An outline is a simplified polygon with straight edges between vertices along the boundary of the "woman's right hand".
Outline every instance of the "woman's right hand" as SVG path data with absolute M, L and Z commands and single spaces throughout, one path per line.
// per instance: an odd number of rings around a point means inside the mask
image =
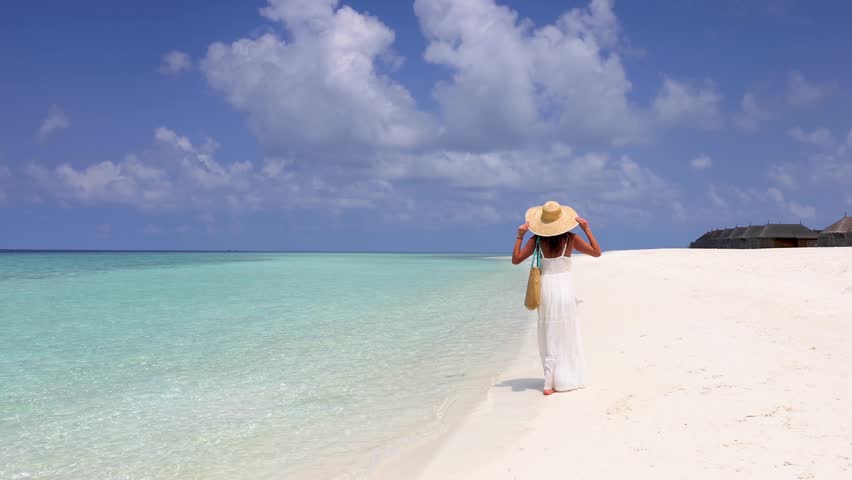
M 518 229 L 518 237 L 523 237 L 529 229 L 529 222 L 525 222 L 525 223 L 519 226 Z

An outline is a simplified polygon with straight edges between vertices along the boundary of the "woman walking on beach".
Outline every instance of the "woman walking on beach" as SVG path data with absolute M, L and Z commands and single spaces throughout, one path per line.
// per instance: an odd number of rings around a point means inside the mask
M 568 391 L 584 387 L 585 362 L 581 341 L 581 333 L 576 313 L 576 300 L 572 269 L 571 252 L 576 251 L 595 257 L 601 256 L 601 250 L 586 220 L 579 217 L 572 208 L 550 201 L 543 205 L 530 208 L 526 213 L 526 222 L 519 229 L 512 256 L 512 264 L 519 264 L 532 255 L 539 243 L 541 250 L 541 302 L 538 308 L 538 345 L 544 372 L 544 395 L 549 395 L 557 391 Z M 588 239 L 588 243 L 570 231 L 579 225 Z M 534 235 L 521 247 L 524 236 L 529 229 Z

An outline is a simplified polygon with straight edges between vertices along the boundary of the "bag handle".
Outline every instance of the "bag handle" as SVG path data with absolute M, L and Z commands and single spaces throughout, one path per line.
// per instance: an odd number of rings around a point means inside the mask
M 536 245 L 532 256 L 531 269 L 536 267 L 541 268 L 541 256 L 542 256 L 540 244 L 540 237 L 536 237 Z

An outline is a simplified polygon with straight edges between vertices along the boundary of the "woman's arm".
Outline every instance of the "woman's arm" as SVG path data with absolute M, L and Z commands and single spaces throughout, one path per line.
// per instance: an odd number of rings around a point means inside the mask
M 589 226 L 587 221 L 579 217 L 576 219 L 589 240 L 588 243 L 578 236 L 574 236 L 574 247 L 576 251 L 595 257 L 600 257 L 602 253 L 601 249 Z
M 528 222 L 518 227 L 518 232 L 513 251 L 512 258 L 512 263 L 516 265 L 522 262 L 532 254 L 535 248 L 535 243 L 536 237 L 534 234 L 521 249 L 523 238 L 529 227 Z

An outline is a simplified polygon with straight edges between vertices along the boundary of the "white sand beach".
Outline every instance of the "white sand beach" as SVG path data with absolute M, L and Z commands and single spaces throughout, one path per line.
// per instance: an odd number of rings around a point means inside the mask
M 852 247 L 754 250 L 694 250 L 682 249 L 606 252 L 601 258 L 577 257 L 574 264 L 588 369 L 586 389 L 543 397 L 541 371 L 532 327 L 515 362 L 495 380 L 485 399 L 432 449 L 408 466 L 417 465 L 420 479 L 526 479 L 550 477 L 586 479 L 718 479 L 722 478 L 821 479 L 852 478 Z M 522 304 L 523 284 L 514 293 Z

